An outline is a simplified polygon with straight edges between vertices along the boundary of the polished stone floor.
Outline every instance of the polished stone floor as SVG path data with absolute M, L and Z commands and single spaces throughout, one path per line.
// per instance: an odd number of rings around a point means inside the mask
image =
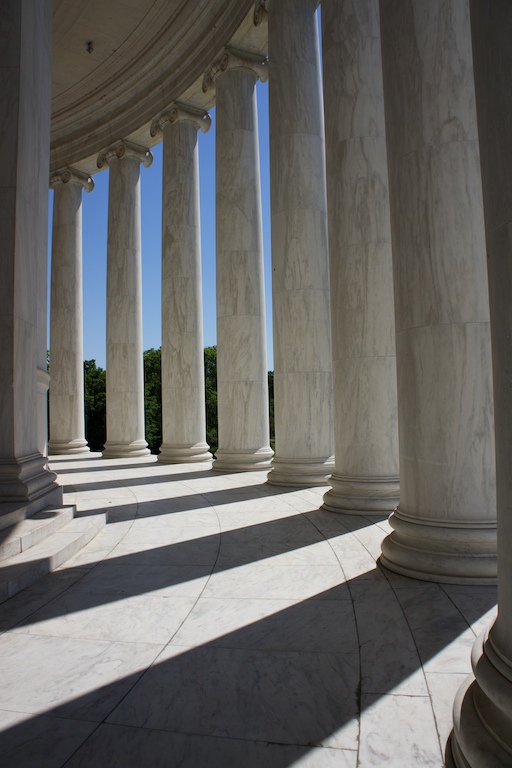
M 381 539 L 390 529 L 383 518 L 334 515 L 320 509 L 324 489 L 292 490 L 266 486 L 264 473 L 219 474 L 194 465 L 158 465 L 154 457 L 108 461 L 95 454 L 83 457 L 57 457 L 51 462 L 65 490 L 65 502 L 76 503 L 82 516 L 109 511 L 109 523 L 85 549 L 45 579 L 0 606 L 0 765 L 4 768 L 284 768 L 440 767 L 451 724 L 451 706 L 455 693 L 469 671 L 472 641 L 494 616 L 495 592 L 493 588 L 438 585 L 396 576 L 376 566 Z

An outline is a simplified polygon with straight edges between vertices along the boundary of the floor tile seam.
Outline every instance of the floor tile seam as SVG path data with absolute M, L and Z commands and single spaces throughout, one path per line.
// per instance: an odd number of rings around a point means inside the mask
M 299 749 L 321 749 L 330 750 L 333 752 L 356 752 L 356 749 L 349 747 L 337 747 L 327 744 L 300 744 L 299 742 L 283 741 L 270 741 L 266 739 L 256 739 L 245 736 L 230 736 L 220 733 L 203 733 L 200 731 L 178 731 L 160 727 L 153 725 L 149 726 L 145 725 L 134 725 L 130 723 L 125 723 L 109 721 L 105 719 L 99 725 L 111 726 L 115 728 L 131 728 L 137 731 L 156 731 L 159 733 L 166 733 L 177 736 L 192 736 L 201 739 L 223 739 L 226 741 L 244 741 L 253 744 L 260 744 L 271 747 L 296 747 Z
M 362 690 L 362 696 L 377 696 L 381 697 L 385 696 L 389 696 L 408 699 L 407 698 L 421 699 L 430 700 L 430 695 L 423 693 L 413 693 L 409 692 L 405 693 L 396 693 L 392 691 L 386 690 L 381 691 L 375 690 L 370 691 Z M 364 710 L 361 712 L 361 716 L 363 716 Z
M 425 680 L 431 703 L 433 714 L 435 727 L 440 749 L 442 755 L 444 755 L 444 751 L 447 745 L 442 743 L 441 734 L 439 730 L 437 719 L 433 705 L 433 701 L 434 697 L 433 693 L 429 685 L 428 674 L 441 674 L 439 673 L 425 673 Z
M 475 632 L 473 628 L 473 624 L 470 624 L 466 617 L 464 615 L 461 610 L 454 601 L 450 594 L 446 591 L 445 587 L 446 585 L 439 583 L 438 585 L 442 591 L 446 596 L 459 614 L 467 626 L 472 632 L 473 635 L 476 639 L 480 633 Z
M 66 767 L 74 757 L 80 750 L 94 735 L 99 729 L 103 722 L 98 722 L 100 723 L 96 723 L 96 727 L 92 729 L 90 733 L 86 735 L 82 742 L 80 743 L 66 759 L 65 762 L 58 768 L 66 768 Z M 89 722 L 88 720 L 84 722 Z
M 104 725 L 108 727 L 121 728 L 127 728 L 135 730 L 141 730 L 154 731 L 171 735 L 182 736 L 190 736 L 208 740 L 213 739 L 221 739 L 227 741 L 237 741 L 246 742 L 268 746 L 295 747 L 302 749 L 319 749 L 330 750 L 334 752 L 356 752 L 356 749 L 348 747 L 337 747 L 332 745 L 314 744 L 302 744 L 295 742 L 280 742 L 261 739 L 250 738 L 245 736 L 230 736 L 222 734 L 215 734 L 192 731 L 186 731 L 172 730 L 157 726 L 135 725 L 127 723 L 108 721 L 106 717 L 99 725 Z M 87 722 L 98 722 L 96 721 L 84 721 Z
M 161 650 L 165 647 L 166 643 L 154 643 L 143 641 L 134 641 L 114 639 L 108 639 L 95 637 L 91 637 L 84 635 L 76 635 L 60 634 L 56 635 L 51 633 L 31 632 L 24 632 L 17 630 L 11 634 L 15 637 L 22 636 L 26 638 L 31 638 L 36 637 L 57 640 L 71 640 L 79 642 L 86 641 L 96 643 L 103 643 L 110 646 L 115 645 L 154 647 Z
M 304 656 L 313 657 L 333 657 L 341 661 L 350 661 L 354 657 L 358 657 L 358 651 L 332 651 L 295 649 L 277 648 L 270 647 L 266 648 L 242 646 L 230 645 L 224 645 L 219 642 L 222 638 L 207 641 L 200 645 L 191 646 L 189 643 L 171 642 L 167 644 L 166 648 L 184 648 L 190 651 L 239 651 L 266 656 L 270 654 L 289 657 L 291 655 L 298 657 Z
M 312 603 L 313 602 L 321 604 L 330 603 L 349 602 L 350 598 L 349 597 L 341 598 L 321 598 L 317 597 L 305 598 L 268 597 L 246 597 L 228 596 L 224 597 L 214 596 L 203 596 L 200 598 L 204 600 L 233 601 L 245 601 L 250 600 L 254 602 L 257 601 L 265 602 L 270 601 L 293 603 L 293 605 L 299 605 L 304 602 Z
M 433 698 L 428 684 L 425 663 L 420 652 L 414 631 L 409 621 L 400 599 L 393 585 L 386 574 L 385 569 L 381 568 L 382 571 L 393 593 L 401 611 L 405 622 L 409 630 L 410 635 L 416 651 L 417 656 L 422 673 L 423 679 L 428 695 L 433 721 L 435 726 L 439 744 L 440 742 L 439 735 L 433 702 Z
M 134 688 L 152 668 L 158 664 L 161 657 L 176 635 L 181 629 L 196 606 L 199 599 L 209 583 L 219 555 L 220 549 L 220 536 L 219 541 L 216 558 L 214 563 L 200 593 L 195 599 L 186 615 L 169 639 L 160 649 L 160 651 L 150 664 L 143 670 L 137 680 L 113 707 L 110 712 L 105 716 L 104 721 L 114 712 L 131 693 Z M 218 519 L 217 511 L 211 504 L 210 506 Z
M 351 580 L 348 579 L 340 559 L 333 546 L 331 539 L 328 539 L 323 532 L 313 521 L 308 519 L 311 525 L 313 525 L 329 544 L 332 552 L 338 563 L 343 579 L 343 583 L 347 585 L 351 604 L 357 644 L 358 668 L 358 674 L 359 678 L 356 692 L 357 714 L 353 719 L 357 722 L 357 765 L 359 765 L 360 757 L 361 735 L 362 694 L 362 685 L 363 675 L 361 645 L 361 640 L 355 607 L 355 600 L 353 592 L 351 588 Z
M 55 708 L 46 712 L 30 712 L 20 709 L 6 709 L 0 707 L 0 713 L 5 712 L 5 713 L 27 715 L 28 722 L 40 717 L 46 717 L 57 720 L 72 721 L 76 723 L 88 723 L 100 725 L 103 724 L 97 720 L 89 720 L 83 717 L 77 718 L 70 715 L 55 714 Z M 12 724 L 9 728 L 21 726 L 22 728 L 25 723 Z

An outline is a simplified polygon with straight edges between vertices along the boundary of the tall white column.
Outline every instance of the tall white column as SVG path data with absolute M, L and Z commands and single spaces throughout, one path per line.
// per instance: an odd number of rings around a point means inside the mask
M 226 49 L 220 62 L 204 77 L 203 91 L 215 81 L 216 93 L 216 251 L 217 329 L 218 432 L 219 446 L 213 468 L 219 471 L 236 471 L 268 469 L 273 455 L 269 442 L 269 424 L 262 229 L 256 94 L 255 88 L 258 77 L 266 81 L 264 58 Z
M 268 20 L 270 73 L 269 78 L 271 205 L 273 284 L 274 369 L 276 454 L 267 481 L 277 485 L 317 485 L 326 483 L 334 468 L 333 453 L 331 348 L 323 106 L 315 0 L 280 0 L 269 4 Z
M 158 118 L 152 126 L 153 136 L 160 129 L 163 135 L 162 273 L 162 443 L 158 460 L 165 463 L 202 462 L 212 458 L 206 438 L 201 263 L 199 191 L 198 130 L 207 131 L 212 123 L 209 115 L 176 103 Z
M 389 520 L 395 531 L 382 542 L 382 565 L 402 574 L 433 581 L 461 583 L 494 583 L 496 578 L 496 519 L 494 437 L 489 310 L 482 194 L 475 103 L 468 0 L 382 0 L 380 7 L 395 286 L 400 460 L 400 504 Z
M 55 482 L 55 474 L 47 470 L 46 461 L 40 449 L 44 441 L 40 430 L 42 393 L 39 386 L 46 369 L 46 320 L 42 324 L 48 264 L 47 254 L 48 186 L 50 135 L 52 5 L 50 0 L 4 0 L 0 13 L 7 21 L 8 45 L 0 46 L 0 110 L 5 122 L 0 149 L 0 239 L 2 246 L 0 265 L 0 460 L 0 528 L 49 505 L 62 503 L 62 492 Z
M 89 451 L 85 437 L 84 409 L 82 288 L 82 190 L 91 191 L 94 186 L 93 179 L 72 169 L 66 169 L 52 176 L 50 184 L 54 191 L 52 248 L 50 327 L 51 378 L 50 397 L 50 435 L 49 452 L 53 454 L 75 454 Z
M 144 455 L 150 453 L 145 440 L 143 359 L 142 338 L 142 283 L 140 213 L 140 163 L 149 168 L 153 158 L 149 151 L 126 141 L 122 141 L 99 155 L 97 164 L 100 169 L 108 161 L 109 169 L 108 253 L 107 258 L 107 338 L 106 361 L 106 406 L 107 440 L 102 454 L 108 458 L 114 458 Z
M 472 655 L 474 676 L 467 679 L 458 693 L 454 707 L 454 730 L 448 755 L 451 751 L 457 768 L 499 768 L 512 765 L 512 428 L 512 396 L 511 379 L 512 339 L 512 188 L 510 182 L 510 170 L 512 162 L 512 125 L 510 119 L 510 85 L 512 74 L 512 6 L 505 0 L 471 0 L 470 4 L 477 107 L 484 203 L 490 302 L 494 398 L 495 409 L 498 553 L 498 614 L 494 625 L 476 641 Z
M 392 262 L 378 0 L 322 0 L 322 10 L 328 216 L 333 362 L 335 469 L 330 481 L 332 488 L 324 495 L 324 507 L 330 510 L 357 513 L 392 511 L 398 505 L 399 487 L 395 341 Z

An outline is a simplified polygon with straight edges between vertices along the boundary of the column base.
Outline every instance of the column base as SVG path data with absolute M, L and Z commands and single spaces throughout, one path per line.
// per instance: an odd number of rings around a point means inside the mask
M 62 488 L 56 483 L 57 475 L 47 468 L 47 459 L 40 454 L 36 454 L 20 459 L 0 460 L 0 529 L 16 523 L 27 517 L 31 516 L 48 506 L 61 506 L 63 502 Z
M 447 766 L 458 768 L 501 768 L 512 765 L 512 667 L 509 661 L 504 659 L 493 645 L 488 629 L 475 642 L 472 654 L 472 661 L 475 677 L 470 676 L 460 688 L 454 703 L 454 727 L 447 749 Z
M 129 443 L 114 442 L 108 441 L 107 442 L 102 453 L 103 458 L 126 458 L 150 455 L 150 451 L 145 440 L 140 440 Z
M 266 447 L 258 449 L 245 451 L 241 450 L 219 449 L 215 455 L 216 459 L 211 468 L 216 471 L 229 472 L 238 472 L 249 471 L 268 470 L 272 462 L 273 452 L 270 447 Z
M 90 451 L 90 449 L 85 439 L 75 439 L 67 441 L 55 441 L 51 440 L 48 445 L 48 450 L 50 455 L 62 455 L 71 454 L 86 453 Z
M 193 445 L 161 445 L 158 457 L 158 462 L 171 464 L 178 463 L 187 463 L 210 462 L 214 459 L 209 449 L 208 443 L 197 443 Z
M 334 457 L 330 456 L 325 459 L 318 460 L 290 459 L 286 460 L 277 458 L 272 459 L 272 467 L 267 478 L 267 482 L 272 485 L 287 487 L 310 487 L 327 484 L 334 469 Z
M 408 517 L 398 508 L 388 520 L 394 531 L 385 538 L 382 545 L 381 565 L 392 571 L 402 575 L 422 580 L 445 583 L 476 585 L 493 585 L 497 583 L 497 556 L 496 527 L 489 522 L 456 521 L 456 525 L 452 522 Z
M 334 473 L 329 479 L 332 488 L 325 493 L 323 500 L 323 508 L 329 511 L 352 514 L 369 514 L 390 513 L 397 507 L 399 500 L 399 476 L 381 477 L 344 477 Z

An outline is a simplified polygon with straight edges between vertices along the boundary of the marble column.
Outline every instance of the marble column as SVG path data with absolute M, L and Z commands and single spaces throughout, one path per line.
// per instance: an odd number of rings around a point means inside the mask
M 275 415 L 276 452 L 268 482 L 276 485 L 299 486 L 325 484 L 334 470 L 330 314 L 323 107 L 316 6 L 313 0 L 282 0 L 269 3 L 268 16 L 269 51 L 269 94 L 272 252 Z
M 107 263 L 107 338 L 106 361 L 106 409 L 107 439 L 103 453 L 104 458 L 118 458 L 145 455 L 149 453 L 145 439 L 143 358 L 142 339 L 142 284 L 140 210 L 140 163 L 149 168 L 153 158 L 148 150 L 126 141 L 121 142 L 99 154 L 97 164 L 100 169 L 108 162 L 109 168 L 108 248 Z
M 0 238 L 3 256 L 0 261 L 0 435 L 0 529 L 49 505 L 62 503 L 62 490 L 55 482 L 56 476 L 47 469 L 47 461 L 40 449 L 43 441 L 39 427 L 41 423 L 41 384 L 46 373 L 46 333 L 43 338 L 41 316 L 44 309 L 48 263 L 47 254 L 48 187 L 50 134 L 52 3 L 48 0 L 6 0 L 2 4 L 0 24 L 4 43 L 0 49 L 0 72 L 2 83 L 0 95 L 0 114 L 4 115 L 2 141 L 0 147 Z
M 160 130 L 163 136 L 162 272 L 162 443 L 158 460 L 165 463 L 204 462 L 212 459 L 206 439 L 201 263 L 199 191 L 198 129 L 207 132 L 212 121 L 209 115 L 186 106 L 175 104 L 154 122 L 151 131 L 154 136 Z
M 263 470 L 269 468 L 273 453 L 269 444 L 269 423 L 264 288 L 261 202 L 257 124 L 256 85 L 258 77 L 265 81 L 267 72 L 264 57 L 226 49 L 221 59 L 205 76 L 202 90 L 207 90 L 214 81 L 216 90 L 216 258 L 217 336 L 218 426 L 219 446 L 213 468 L 219 471 Z
M 408 576 L 440 582 L 486 584 L 496 581 L 496 518 L 494 436 L 489 311 L 482 192 L 476 118 L 468 0 L 381 0 L 380 6 L 394 273 L 400 461 L 400 504 L 389 520 L 395 531 L 383 541 L 381 563 L 389 569 Z
M 454 729 L 448 754 L 452 752 L 455 765 L 459 768 L 499 768 L 512 765 L 512 433 L 512 396 L 511 379 L 512 339 L 512 187 L 510 181 L 510 170 L 512 162 L 512 124 L 510 120 L 510 85 L 512 74 L 512 5 L 506 0 L 471 0 L 470 6 L 485 219 L 490 302 L 494 397 L 495 410 L 498 554 L 498 614 L 494 625 L 476 640 L 472 655 L 474 676 L 467 679 L 456 698 L 454 709 Z M 449 758 L 446 765 L 453 765 Z
M 332 487 L 324 496 L 324 507 L 332 511 L 359 513 L 391 512 L 398 505 L 399 487 L 395 341 L 392 262 L 378 0 L 322 0 L 322 11 L 327 185 L 333 363 L 335 470 L 329 481 Z
M 91 191 L 95 185 L 92 178 L 73 169 L 65 169 L 51 177 L 50 184 L 54 191 L 52 250 L 50 330 L 51 372 L 50 403 L 50 435 L 49 452 L 53 454 L 75 454 L 89 451 L 85 437 L 84 410 L 82 290 L 82 190 Z

